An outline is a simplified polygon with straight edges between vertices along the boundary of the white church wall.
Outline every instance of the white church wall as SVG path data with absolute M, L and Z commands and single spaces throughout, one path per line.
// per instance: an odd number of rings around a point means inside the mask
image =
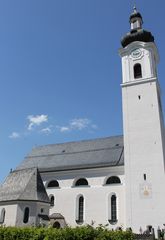
M 38 214 L 42 214 L 50 216 L 49 215 L 49 204 L 37 202 L 26 201 L 24 202 L 19 202 L 18 205 L 17 218 L 16 225 L 19 226 L 33 226 L 38 225 L 43 223 L 38 216 Z M 27 223 L 24 223 L 23 219 L 24 219 L 25 208 L 29 207 L 29 218 Z
M 40 214 L 49 215 L 49 204 L 45 203 L 37 203 L 37 213 Z
M 90 224 L 94 222 L 96 227 L 99 223 L 104 225 L 108 224 L 110 228 L 115 228 L 118 226 L 124 226 L 124 180 L 123 167 L 108 167 L 101 169 L 94 169 L 76 170 L 64 172 L 60 172 L 48 173 L 41 174 L 45 184 L 51 180 L 56 179 L 59 183 L 59 188 L 46 188 L 48 195 L 52 194 L 55 198 L 55 202 L 54 206 L 50 210 L 50 214 L 54 213 L 60 213 L 64 216 L 67 223 L 72 226 L 77 226 L 76 220 L 77 212 L 76 200 L 78 196 L 82 195 L 84 198 L 84 224 Z M 108 216 L 110 206 L 109 195 L 115 193 L 117 197 L 117 215 L 118 221 L 115 225 L 111 225 L 108 221 L 109 215 Z M 118 176 L 121 180 L 121 184 L 105 185 L 105 180 L 111 176 Z M 80 178 L 86 178 L 88 182 L 89 186 L 74 186 L 75 180 Z
M 36 221 L 37 212 L 36 203 L 28 201 L 26 202 L 19 202 L 18 207 L 18 212 L 16 225 L 19 226 L 35 226 L 37 222 Z M 24 220 L 24 216 L 25 208 L 29 208 L 29 218 L 27 223 L 24 223 L 23 218 Z
M 17 206 L 18 208 L 17 204 L 11 204 L 7 203 L 5 204 L 0 206 L 0 214 L 3 208 L 4 210 L 5 208 L 5 213 L 4 222 L 1 224 L 0 225 L 9 226 L 15 226 L 17 214 Z

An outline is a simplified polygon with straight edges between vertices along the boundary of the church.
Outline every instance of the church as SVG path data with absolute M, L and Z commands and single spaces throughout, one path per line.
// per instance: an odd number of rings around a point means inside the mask
M 133 11 L 129 18 L 130 24 L 130 31 L 122 38 L 119 53 L 122 64 L 122 81 L 121 86 L 122 92 L 123 126 L 123 136 L 115 136 L 104 138 L 35 147 L 31 152 L 15 170 L 10 172 L 4 182 L 0 187 L 0 225 L 9 226 L 25 226 L 52 225 L 53 227 L 60 228 L 67 226 L 81 226 L 89 224 L 96 227 L 100 224 L 105 225 L 110 229 L 122 228 L 123 229 L 131 228 L 136 233 L 153 228 L 155 229 L 162 228 L 165 223 L 165 153 L 164 124 L 161 103 L 160 88 L 157 73 L 157 65 L 159 61 L 158 51 L 152 33 L 143 29 L 143 20 L 141 15 L 134 6 Z

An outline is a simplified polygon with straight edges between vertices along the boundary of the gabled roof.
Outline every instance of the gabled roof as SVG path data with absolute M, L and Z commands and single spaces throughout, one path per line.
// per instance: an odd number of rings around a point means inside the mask
M 18 170 L 11 172 L 0 187 L 0 202 L 5 201 L 15 201 L 17 200 L 36 201 L 49 203 L 49 199 L 44 186 L 40 175 L 37 169 L 38 168 L 30 168 L 28 169 Z
M 59 144 L 47 145 L 34 148 L 32 151 L 24 160 L 18 167 L 17 169 L 24 169 L 34 167 L 38 168 L 40 172 L 45 171 L 57 171 L 77 169 L 90 168 L 112 166 L 119 166 L 124 165 L 123 142 L 123 136 L 113 136 L 115 137 L 102 138 L 98 139 L 81 141 L 77 142 L 72 142 Z

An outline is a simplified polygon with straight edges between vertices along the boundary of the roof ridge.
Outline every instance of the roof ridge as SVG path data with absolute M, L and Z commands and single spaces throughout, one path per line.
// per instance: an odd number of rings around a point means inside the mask
M 36 190 L 37 200 L 40 200 L 41 197 L 40 195 L 41 193 L 44 194 L 44 198 L 45 199 L 42 199 L 43 202 L 44 201 L 50 203 L 50 201 L 44 185 L 40 174 L 37 168 L 36 175 L 36 183 L 37 181 Z M 42 188 L 42 192 L 41 190 Z M 43 198 L 43 195 L 42 196 L 42 197 Z
M 17 169 L 17 168 L 11 171 L 13 172 L 10 173 L 18 172 L 24 170 L 37 169 L 37 167 L 28 167 L 30 168 L 21 169 Z
M 58 143 L 48 144 L 44 145 L 40 145 L 33 148 L 33 149 L 45 147 L 50 146 L 61 145 L 70 144 L 77 143 L 88 142 L 103 140 L 105 139 L 116 138 L 124 136 L 121 134 L 120 135 L 116 135 L 107 137 L 100 137 L 92 139 L 86 139 L 75 141 L 69 141 Z
M 52 156 L 65 155 L 74 154 L 86 152 L 92 152 L 105 150 L 112 149 L 116 149 L 124 147 L 119 145 L 115 145 L 117 146 L 104 148 L 95 149 L 91 149 L 79 151 L 69 152 L 64 152 L 51 154 L 47 154 L 43 155 L 45 154 L 39 155 L 33 155 L 25 157 L 25 159 L 30 158 L 34 158 L 35 156 L 35 158 L 39 157 Z

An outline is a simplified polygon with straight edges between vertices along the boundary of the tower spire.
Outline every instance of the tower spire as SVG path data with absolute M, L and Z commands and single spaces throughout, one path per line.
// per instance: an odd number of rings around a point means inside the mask
M 132 15 L 131 13 L 130 18 L 131 30 L 138 29 L 142 29 L 142 26 L 143 22 L 142 17 L 140 13 L 140 12 L 137 11 L 136 5 L 134 5 Z
M 133 8 L 133 12 L 136 13 L 137 13 L 136 3 L 135 3 Z
M 130 24 L 130 28 L 131 28 L 129 33 L 128 33 L 122 38 L 121 43 L 123 47 L 125 47 L 129 44 L 136 41 L 147 42 L 154 42 L 154 38 L 151 33 L 143 29 L 142 24 L 143 26 L 143 21 L 142 16 L 138 10 L 137 9 L 135 4 L 134 3 L 133 11 L 130 16 L 129 19 Z

